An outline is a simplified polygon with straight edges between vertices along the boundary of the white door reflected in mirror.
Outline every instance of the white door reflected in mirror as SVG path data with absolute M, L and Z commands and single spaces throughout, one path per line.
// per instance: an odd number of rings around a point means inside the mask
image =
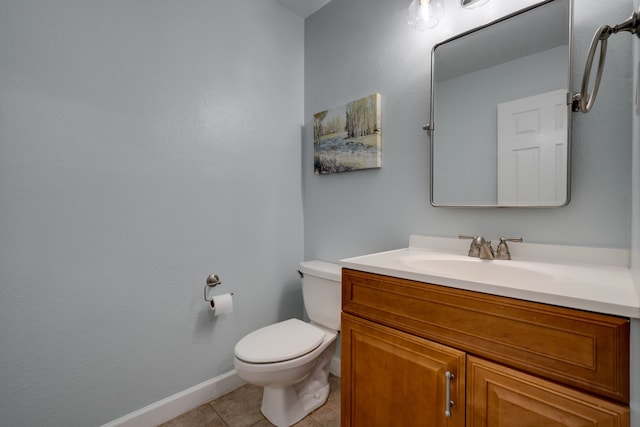
M 564 204 L 566 199 L 567 155 L 567 119 L 567 88 L 497 104 L 498 123 L 498 206 L 556 206 Z

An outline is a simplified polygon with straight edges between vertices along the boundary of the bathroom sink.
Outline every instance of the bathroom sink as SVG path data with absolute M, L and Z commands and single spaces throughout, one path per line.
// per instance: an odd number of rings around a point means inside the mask
M 524 263 L 516 261 L 488 260 L 452 254 L 439 255 L 426 253 L 418 255 L 399 257 L 400 263 L 409 268 L 421 271 L 427 274 L 443 277 L 451 277 L 460 279 L 487 282 L 498 280 L 504 281 L 548 282 L 553 280 L 553 275 L 545 272 L 549 268 L 535 263 Z
M 411 236 L 409 247 L 340 260 L 341 267 L 388 276 L 502 296 L 610 314 L 640 318 L 640 290 L 636 290 L 629 268 L 629 255 L 627 250 L 609 248 L 593 248 L 521 243 L 510 245 L 512 260 L 485 260 L 467 256 L 469 249 L 468 241 L 452 238 L 442 238 L 426 236 Z

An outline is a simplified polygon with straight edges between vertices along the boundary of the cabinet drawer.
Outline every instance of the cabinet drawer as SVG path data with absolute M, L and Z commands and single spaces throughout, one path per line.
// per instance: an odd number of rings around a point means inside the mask
M 510 366 L 529 373 L 622 402 L 629 404 L 629 320 L 627 319 L 485 294 L 351 270 L 343 268 L 342 285 L 342 299 L 343 311 Z

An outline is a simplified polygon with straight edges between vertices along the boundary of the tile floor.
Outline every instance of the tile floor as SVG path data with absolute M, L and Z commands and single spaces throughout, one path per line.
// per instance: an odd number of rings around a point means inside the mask
M 158 427 L 268 427 L 273 425 L 263 416 L 260 410 L 262 395 L 262 388 L 247 384 L 217 399 L 196 408 L 163 424 Z M 330 375 L 329 379 L 331 390 L 328 400 L 323 406 L 319 408 L 295 425 L 297 427 L 332 427 L 340 425 L 340 378 Z

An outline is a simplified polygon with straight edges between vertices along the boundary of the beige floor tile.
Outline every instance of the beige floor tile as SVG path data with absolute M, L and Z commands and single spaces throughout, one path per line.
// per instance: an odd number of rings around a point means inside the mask
M 271 427 L 274 425 L 265 419 L 264 419 L 251 426 L 252 427 Z
M 207 404 L 203 405 L 164 424 L 159 427 L 270 427 L 274 426 L 262 415 L 260 410 L 262 395 L 262 388 L 247 384 Z M 295 425 L 295 427 L 336 427 L 340 425 L 340 378 L 331 375 L 329 379 L 331 391 L 327 402 L 321 407 Z
M 227 425 L 213 409 L 209 404 L 204 404 L 186 413 L 163 424 L 158 427 L 227 427 Z
M 321 424 L 319 424 L 314 420 L 308 416 L 303 419 L 294 425 L 294 427 L 325 427 Z
M 230 427 L 249 427 L 264 419 L 260 410 L 262 397 L 262 387 L 247 384 L 209 403 L 213 408 L 228 425 Z

